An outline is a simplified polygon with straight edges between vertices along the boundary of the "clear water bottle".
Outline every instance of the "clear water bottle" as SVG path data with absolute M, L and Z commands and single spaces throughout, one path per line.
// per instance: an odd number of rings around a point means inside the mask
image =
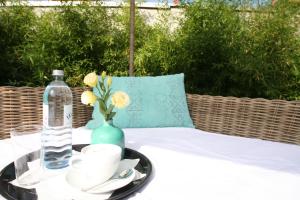
M 61 70 L 53 70 L 53 74 L 54 79 L 46 88 L 44 92 L 43 99 L 43 124 L 44 128 L 41 140 L 42 140 L 41 157 L 43 166 L 49 169 L 57 169 L 62 168 L 68 166 L 69 159 L 72 155 L 72 93 L 70 89 L 64 81 L 63 82 L 64 72 Z

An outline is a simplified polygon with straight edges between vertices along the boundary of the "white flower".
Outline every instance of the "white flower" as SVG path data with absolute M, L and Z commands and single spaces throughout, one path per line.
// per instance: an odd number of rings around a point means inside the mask
M 91 87 L 95 87 L 96 86 L 98 81 L 98 77 L 95 72 L 94 72 L 87 74 L 84 78 L 84 84 L 85 84 Z
M 81 102 L 86 105 L 91 105 L 92 107 L 95 103 L 97 99 L 97 98 L 94 94 L 93 92 L 89 91 L 84 91 L 81 96 Z
M 129 102 L 130 102 L 129 97 L 126 93 L 121 91 L 119 91 L 115 92 L 112 96 L 111 101 L 112 99 L 112 103 L 115 107 L 121 109 L 119 108 L 123 108 L 127 106 L 128 106 Z

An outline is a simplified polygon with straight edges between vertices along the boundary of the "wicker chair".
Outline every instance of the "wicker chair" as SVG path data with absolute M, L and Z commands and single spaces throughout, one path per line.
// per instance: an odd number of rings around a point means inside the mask
M 300 101 L 271 100 L 229 97 L 214 96 L 191 94 L 187 94 L 188 105 L 192 119 L 197 129 L 199 129 L 210 132 L 216 132 L 224 134 L 255 138 L 274 141 L 297 144 L 300 145 Z M 8 138 L 10 129 L 16 125 L 22 123 L 26 124 L 31 123 L 41 124 L 42 120 L 42 95 L 45 88 L 37 87 L 5 87 L 0 87 L 0 139 Z M 77 127 L 84 126 L 91 116 L 92 109 L 80 103 L 80 98 L 83 88 L 72 88 L 73 94 L 73 127 Z

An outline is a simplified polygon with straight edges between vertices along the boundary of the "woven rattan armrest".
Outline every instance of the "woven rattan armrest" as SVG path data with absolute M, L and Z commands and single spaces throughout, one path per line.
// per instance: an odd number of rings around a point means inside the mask
M 296 144 L 300 144 L 300 101 L 271 100 L 229 97 L 214 96 L 191 94 L 187 94 L 188 104 L 191 116 L 196 128 L 206 131 L 211 132 L 255 138 Z M 31 123 L 38 124 L 42 124 L 42 99 L 44 88 L 40 87 L 14 87 L 4 86 L 0 88 L 0 139 L 9 137 L 9 133 L 10 129 L 20 123 L 27 124 Z M 77 87 L 72 89 L 73 95 L 73 127 L 77 127 L 84 126 L 91 117 L 92 113 L 92 108 L 82 104 L 80 100 L 81 93 L 85 89 Z
M 39 87 L 12 87 L 4 86 L 0 88 L 0 139 L 9 137 L 9 133 L 11 128 L 19 124 L 42 124 L 42 101 L 43 93 L 45 88 Z M 82 104 L 80 99 L 81 95 L 84 89 L 79 87 L 75 88 L 72 88 L 73 100 L 73 127 L 77 127 L 84 126 L 88 120 L 90 120 L 92 113 L 92 108 Z
M 256 138 L 287 143 L 291 143 L 300 145 L 300 101 L 270 100 L 259 98 L 255 99 L 247 98 L 225 97 L 204 95 L 188 94 L 187 97 L 191 116 L 197 129 L 206 131 L 252 138 Z

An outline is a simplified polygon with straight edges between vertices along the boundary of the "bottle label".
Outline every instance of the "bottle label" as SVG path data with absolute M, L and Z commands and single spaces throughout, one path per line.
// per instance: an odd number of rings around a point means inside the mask
M 57 119 L 57 115 L 60 114 L 58 115 L 63 116 L 59 113 L 53 113 L 52 114 L 50 117 L 49 115 L 49 105 L 45 104 L 43 104 L 43 125 L 44 127 L 53 126 L 65 126 L 72 127 L 72 105 L 64 105 L 64 109 L 63 113 L 64 117 L 63 125 L 61 120 L 56 120 L 60 118 L 61 119 L 59 116 Z M 49 122 L 49 117 L 51 119 Z M 52 110 L 53 112 L 55 111 L 53 110 Z M 60 122 L 60 123 L 57 122 L 61 121 Z
M 43 105 L 43 126 L 46 127 L 48 126 L 48 118 L 49 112 L 48 105 L 44 104 Z
M 64 105 L 64 126 L 66 126 L 71 127 L 72 125 L 72 105 Z

